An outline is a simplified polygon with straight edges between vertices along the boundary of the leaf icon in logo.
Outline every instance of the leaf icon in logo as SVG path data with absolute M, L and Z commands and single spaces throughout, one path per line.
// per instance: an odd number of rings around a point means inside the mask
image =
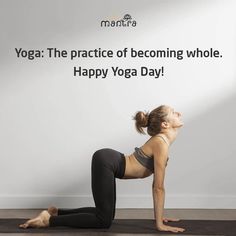
M 127 14 L 125 14 L 123 18 L 123 19 L 127 21 L 132 19 L 131 15 Z

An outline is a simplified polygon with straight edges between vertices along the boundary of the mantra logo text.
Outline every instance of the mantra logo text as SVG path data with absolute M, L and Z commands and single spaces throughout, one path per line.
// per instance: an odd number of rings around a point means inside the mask
M 136 27 L 137 23 L 134 19 L 133 21 L 132 18 L 129 14 L 125 14 L 127 15 L 124 15 L 123 19 L 117 20 L 110 20 L 112 21 L 106 20 L 102 20 L 101 23 L 101 27 L 131 27 L 129 26 L 134 27 Z

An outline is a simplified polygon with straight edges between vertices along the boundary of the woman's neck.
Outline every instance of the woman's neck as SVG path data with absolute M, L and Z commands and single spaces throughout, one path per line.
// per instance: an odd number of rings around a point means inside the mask
M 164 135 L 168 141 L 170 145 L 173 143 L 176 138 L 178 133 L 178 129 L 170 129 L 162 131 L 158 134 Z

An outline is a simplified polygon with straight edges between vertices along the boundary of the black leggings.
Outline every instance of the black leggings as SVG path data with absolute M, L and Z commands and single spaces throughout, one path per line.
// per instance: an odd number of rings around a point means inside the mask
M 91 177 L 92 191 L 95 204 L 96 207 L 86 207 L 74 209 L 58 209 L 58 216 L 51 216 L 49 220 L 49 226 L 64 226 L 82 228 L 109 228 L 111 225 L 115 215 L 116 193 L 116 182 L 115 177 L 120 179 L 124 176 L 125 168 L 125 158 L 124 154 L 112 149 L 106 148 L 98 150 L 93 154 L 91 168 Z

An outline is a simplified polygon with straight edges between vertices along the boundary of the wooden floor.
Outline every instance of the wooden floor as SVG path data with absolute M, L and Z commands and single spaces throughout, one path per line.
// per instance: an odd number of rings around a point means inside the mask
M 236 209 L 227 209 L 223 210 L 213 209 L 165 209 L 165 217 L 177 218 L 182 219 L 198 219 L 227 220 L 236 220 Z M 153 219 L 153 209 L 116 209 L 116 213 L 115 218 L 118 219 L 128 218 L 139 219 L 145 218 L 146 219 Z M 0 209 L 0 218 L 32 218 L 38 215 L 41 211 L 46 209 Z M 120 236 L 137 235 L 137 234 L 114 234 L 101 232 L 93 233 L 93 236 L 98 236 L 96 235 L 103 236 L 101 235 L 110 236 Z M 68 234 L 63 233 L 59 234 L 57 233 L 56 235 L 64 236 L 67 235 L 71 236 L 78 235 L 78 233 L 66 233 Z M 12 236 L 30 236 L 30 234 L 20 233 L 15 234 L 9 234 Z M 38 234 L 33 234 L 34 236 L 38 235 L 39 236 L 51 236 L 56 234 L 42 233 Z M 138 234 L 140 236 L 146 236 L 157 235 L 157 234 Z M 89 235 L 84 233 L 79 235 Z M 171 235 L 173 234 L 165 234 L 165 236 Z M 0 234 L 0 236 L 7 234 Z

